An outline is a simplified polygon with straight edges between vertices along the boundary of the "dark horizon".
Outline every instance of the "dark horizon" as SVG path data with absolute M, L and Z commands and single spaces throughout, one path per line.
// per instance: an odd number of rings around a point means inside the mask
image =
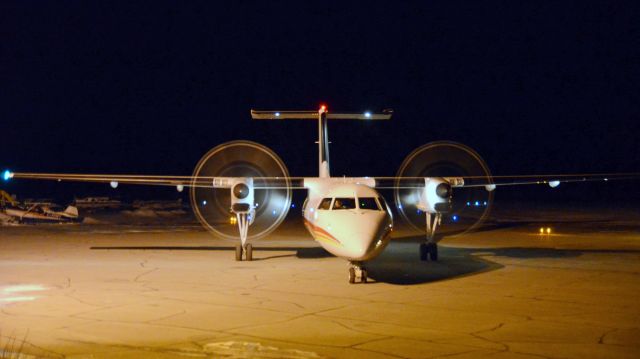
M 4 122 L 0 166 L 15 171 L 189 175 L 204 152 L 223 142 L 242 138 L 259 142 L 279 153 L 293 176 L 317 176 L 316 124 L 303 121 L 259 122 L 250 120 L 249 109 L 314 109 L 325 102 L 331 111 L 376 111 L 393 107 L 395 117 L 387 123 L 330 123 L 332 175 L 393 176 L 406 155 L 419 146 L 438 139 L 462 142 L 479 152 L 496 175 L 563 173 L 640 172 L 640 151 L 636 140 L 640 131 L 640 10 L 635 2 L 485 3 L 330 3 L 246 2 L 225 4 L 224 8 L 209 2 L 181 2 L 87 3 L 71 1 L 26 3 L 15 1 L 1 4 L 0 74 L 2 91 L 0 115 Z M 551 201 L 571 200 L 632 202 L 640 199 L 636 182 L 563 185 L 553 191 L 547 188 L 505 189 L 497 194 L 506 198 Z M 66 184 L 12 181 L 0 187 L 21 197 L 84 194 L 115 194 L 175 197 L 174 190 L 121 187 L 115 192 L 106 185 Z

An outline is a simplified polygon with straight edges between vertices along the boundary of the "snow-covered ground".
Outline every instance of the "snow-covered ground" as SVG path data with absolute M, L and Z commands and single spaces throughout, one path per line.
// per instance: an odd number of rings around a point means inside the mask
M 270 236 L 255 243 L 254 262 L 235 262 L 232 241 L 215 240 L 197 224 L 190 213 L 172 213 L 96 212 L 91 215 L 95 223 L 6 227 L 0 229 L 0 345 L 9 337 L 27 340 L 22 353 L 39 357 L 93 358 L 188 357 L 271 358 L 410 358 L 434 355 L 451 357 L 520 356 L 584 358 L 589 357 L 638 357 L 640 336 L 637 326 L 640 310 L 636 303 L 640 292 L 640 234 L 636 214 L 554 208 L 547 209 L 496 208 L 487 228 L 472 234 L 442 240 L 440 262 L 419 262 L 417 236 L 399 226 L 389 247 L 377 259 L 366 264 L 373 283 L 358 285 L 347 284 L 347 263 L 324 252 L 311 239 L 295 215 Z M 549 236 L 540 236 L 535 232 L 541 224 L 555 229 Z M 615 227 L 618 231 L 602 232 Z

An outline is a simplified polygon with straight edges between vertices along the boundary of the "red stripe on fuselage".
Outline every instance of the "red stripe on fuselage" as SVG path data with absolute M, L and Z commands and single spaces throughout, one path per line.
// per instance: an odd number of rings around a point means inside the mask
M 341 242 L 321 227 L 315 225 L 309 221 L 305 218 L 304 221 L 305 225 L 309 227 L 313 233 L 314 232 L 317 235 L 324 236 L 322 237 L 328 238 L 336 242 L 337 244 L 341 244 Z

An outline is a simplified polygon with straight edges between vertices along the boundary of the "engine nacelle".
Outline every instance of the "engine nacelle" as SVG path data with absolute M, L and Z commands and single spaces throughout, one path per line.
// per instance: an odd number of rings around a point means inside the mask
M 236 214 L 241 213 L 251 213 L 255 209 L 253 178 L 232 178 L 230 189 L 231 193 L 231 211 Z
M 451 211 L 451 205 L 452 187 L 450 183 L 443 178 L 425 178 L 425 185 L 424 189 L 421 193 L 417 206 L 419 210 L 429 213 L 446 213 Z

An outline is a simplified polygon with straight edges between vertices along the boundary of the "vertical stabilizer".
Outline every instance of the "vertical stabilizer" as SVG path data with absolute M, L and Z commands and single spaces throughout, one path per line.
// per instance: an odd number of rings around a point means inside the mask
M 324 178 L 330 177 L 329 152 L 328 130 L 327 125 L 327 113 L 326 106 L 322 105 L 319 110 L 318 115 L 318 127 L 319 165 L 319 177 Z

